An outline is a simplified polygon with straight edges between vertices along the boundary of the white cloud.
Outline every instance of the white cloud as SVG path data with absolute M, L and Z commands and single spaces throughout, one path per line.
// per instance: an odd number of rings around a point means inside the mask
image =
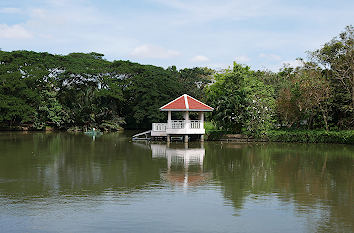
M 220 19 L 235 20 L 241 20 L 266 17 L 285 17 L 286 19 L 293 18 L 299 19 L 301 17 L 302 19 L 315 20 L 319 22 L 329 22 L 327 15 L 346 16 L 350 19 L 352 8 L 350 4 L 345 11 L 341 8 L 337 9 L 329 9 L 325 7 L 307 7 L 312 3 L 304 4 L 289 4 L 288 1 L 270 0 L 251 0 L 247 1 L 235 0 L 217 0 L 219 1 L 211 0 L 150 0 L 167 7 L 173 9 L 179 17 L 176 19 L 176 23 L 180 23 L 185 24 L 199 22 L 207 22 Z
M 32 10 L 28 13 L 33 17 L 31 18 L 38 18 L 43 19 L 47 17 L 48 18 L 49 18 L 47 13 L 46 10 L 45 10 L 41 8 L 33 8 L 35 9 L 30 9 Z
M 6 24 L 0 24 L 0 38 L 3 39 L 27 39 L 32 37 L 32 34 L 23 27 L 22 26 L 17 24 L 15 25 L 10 26 Z
M 134 48 L 131 54 L 133 57 L 140 58 L 154 58 L 163 59 L 175 57 L 180 55 L 180 52 L 174 50 L 168 49 L 158 46 L 153 45 L 149 45 L 145 44 L 146 45 L 137 46 L 139 47 Z
M 210 62 L 210 66 L 218 68 L 225 67 L 234 60 L 240 63 L 249 65 L 253 68 L 263 67 L 274 69 L 280 68 L 282 63 L 297 64 L 292 59 L 296 57 L 304 57 L 304 51 L 316 49 L 341 31 L 352 15 L 353 3 L 338 5 L 338 9 L 327 9 L 323 6 L 313 8 L 310 2 L 303 4 L 282 2 L 278 0 L 252 0 L 248 1 L 230 0 L 146 0 L 146 7 L 136 9 L 136 4 L 123 4 L 122 0 L 113 2 L 82 0 L 75 1 L 69 0 L 43 0 L 39 1 L 29 0 L 30 4 L 21 5 L 21 8 L 0 8 L 0 15 L 4 16 L 0 24 L 0 40 L 1 48 L 5 50 L 24 49 L 64 54 L 71 52 L 84 52 L 97 51 L 105 54 L 107 59 L 129 59 L 137 61 L 166 67 L 172 65 L 183 68 L 195 65 L 205 65 Z M 32 36 L 36 39 L 16 40 L 7 38 L 28 38 Z M 336 20 L 332 22 L 327 16 L 329 11 Z M 207 51 L 207 58 L 198 52 Z M 5 15 L 18 13 L 21 17 L 12 17 L 18 15 Z M 142 61 L 138 58 L 147 58 Z
M 194 56 L 191 60 L 191 61 L 196 62 L 204 62 L 209 61 L 209 58 L 205 56 L 201 55 L 196 55 L 198 56 Z
M 249 62 L 251 59 L 247 56 L 237 56 L 235 59 L 236 62 L 238 63 L 242 63 Z
M 132 49 L 138 42 L 135 38 L 129 35 L 124 35 L 125 26 L 121 23 L 120 19 L 108 14 L 104 14 L 93 6 L 84 4 L 83 1 L 75 2 L 64 5 L 60 5 L 62 1 L 47 1 L 44 5 L 22 9 L 22 12 L 27 18 L 18 26 L 12 28 L 12 30 L 22 31 L 22 34 L 17 33 L 17 38 L 21 35 L 26 38 L 35 36 L 36 40 L 24 40 L 19 43 L 15 40 L 9 40 L 5 38 L 14 37 L 14 32 L 10 34 L 11 30 L 0 23 L 0 40 L 1 48 L 5 50 L 16 50 L 21 49 L 39 51 L 47 51 L 51 53 L 55 53 L 64 54 L 72 52 L 99 52 L 108 55 L 107 59 L 128 59 Z M 4 34 L 5 28 L 8 33 Z
M 294 68 L 298 66 L 301 66 L 302 64 L 302 62 L 298 60 L 289 60 L 287 61 L 283 61 L 281 62 L 282 66 L 292 67 Z
M 16 14 L 21 12 L 21 9 L 17 8 L 0 8 L 0 13 L 9 14 Z
M 262 53 L 258 55 L 260 56 L 258 57 L 271 60 L 281 60 L 281 57 L 279 55 L 273 54 L 266 54 Z
M 171 8 L 180 12 L 183 14 L 183 17 L 177 19 L 182 23 L 192 22 L 199 21 L 209 21 L 217 19 L 225 18 L 229 19 L 238 20 L 247 18 L 252 17 L 257 17 L 270 14 L 269 12 L 263 9 L 269 9 L 272 4 L 273 0 L 260 0 L 240 1 L 218 0 L 220 1 L 208 0 L 196 0 L 192 1 L 174 0 L 164 1 L 166 0 L 153 0 L 156 2 Z
M 207 64 L 207 67 L 211 68 L 218 71 L 221 70 L 227 69 L 231 69 L 232 67 L 232 65 L 224 63 L 210 63 L 212 64 Z
M 297 60 L 283 60 L 285 61 L 280 61 L 282 62 L 264 64 L 259 67 L 262 70 L 270 70 L 274 72 L 277 72 L 284 67 L 288 67 L 295 68 L 302 65 L 301 61 Z

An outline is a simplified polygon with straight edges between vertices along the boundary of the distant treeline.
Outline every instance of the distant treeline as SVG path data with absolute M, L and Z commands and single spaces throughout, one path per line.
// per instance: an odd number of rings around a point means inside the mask
M 106 61 L 103 54 L 93 53 L 73 53 L 66 55 L 57 55 L 27 51 L 0 52 L 0 128 L 7 129 L 27 128 L 39 130 L 49 126 L 58 129 L 65 129 L 97 127 L 102 129 L 113 130 L 121 128 L 134 129 L 150 128 L 152 122 L 161 122 L 166 120 L 166 114 L 159 112 L 159 107 L 185 93 L 200 99 L 216 109 L 208 117 L 216 129 L 231 132 L 241 132 L 259 136 L 266 134 L 269 130 L 278 128 L 338 130 L 354 128 L 354 31 L 353 26 L 347 26 L 344 32 L 317 50 L 309 53 L 308 60 L 298 59 L 303 64 L 296 68 L 284 67 L 278 72 L 262 71 L 253 71 L 247 66 L 236 64 L 230 69 L 217 71 L 207 68 L 198 68 L 178 70 L 173 66 L 166 69 L 150 65 L 143 65 L 127 61 Z
M 0 91 L 0 123 L 3 128 L 29 127 L 31 129 L 42 129 L 46 126 L 62 129 L 90 127 L 96 127 L 106 129 L 118 129 L 122 126 L 126 128 L 150 128 L 153 121 L 157 122 L 164 120 L 166 114 L 159 112 L 159 107 L 186 92 L 197 98 L 203 98 L 203 87 L 210 82 L 212 71 L 205 68 L 184 69 L 177 71 L 174 66 L 167 69 L 150 65 L 143 65 L 126 61 L 115 61 L 111 62 L 103 59 L 103 54 L 93 53 L 86 54 L 82 53 L 72 53 L 66 56 L 28 51 L 18 51 L 8 52 L 0 51 L 0 76 L 1 80 Z

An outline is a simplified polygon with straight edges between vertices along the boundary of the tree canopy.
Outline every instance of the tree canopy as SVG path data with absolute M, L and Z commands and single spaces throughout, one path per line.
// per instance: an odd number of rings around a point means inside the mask
M 106 61 L 103 54 L 95 53 L 71 53 L 67 55 L 58 55 L 28 51 L 0 51 L 0 127 L 7 129 L 25 128 L 34 129 L 43 129 L 48 126 L 61 129 L 96 127 L 106 130 L 115 130 L 123 127 L 127 129 L 149 129 L 152 122 L 161 122 L 166 120 L 166 114 L 160 112 L 158 108 L 185 93 L 203 101 L 216 109 L 207 117 L 218 129 L 236 133 L 242 132 L 257 136 L 265 135 L 268 130 L 280 128 L 297 129 L 354 129 L 354 28 L 350 25 L 339 35 L 316 50 L 309 53 L 309 59 L 300 59 L 301 63 L 298 67 L 284 67 L 277 72 L 253 70 L 250 67 L 234 63 L 232 68 L 220 71 L 199 67 L 178 70 L 175 66 L 164 68 L 151 65 L 144 65 L 124 60 Z
M 182 94 L 186 93 L 192 96 L 203 97 L 204 87 L 211 82 L 212 70 L 204 68 L 198 68 L 178 70 L 173 66 L 166 69 L 150 65 L 143 65 L 127 61 L 115 61 L 111 62 L 103 59 L 103 54 L 93 53 L 72 53 L 65 56 L 29 51 L 16 51 L 10 52 L 0 51 L 0 78 L 1 82 L 0 91 L 0 123 L 2 127 L 28 126 L 33 129 L 41 129 L 47 126 L 63 129 L 74 127 L 95 127 L 109 129 L 116 129 L 122 126 L 126 128 L 149 128 L 152 122 L 160 121 L 167 117 L 159 111 L 159 107 Z

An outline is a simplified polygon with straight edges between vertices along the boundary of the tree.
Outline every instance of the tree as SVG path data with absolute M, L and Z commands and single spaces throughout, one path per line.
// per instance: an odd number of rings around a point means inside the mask
M 260 73 L 255 72 L 244 66 L 234 63 L 233 70 L 227 70 L 222 73 L 215 75 L 215 82 L 206 91 L 207 100 L 215 109 L 212 114 L 212 118 L 219 128 L 227 131 L 236 132 L 241 132 L 243 128 L 245 132 L 256 136 L 260 136 L 264 135 L 266 131 L 273 127 L 274 119 L 274 113 L 275 101 L 273 96 L 274 92 L 273 88 L 269 85 L 266 85 L 260 77 Z
M 335 95 L 336 102 L 341 104 L 338 107 L 338 111 L 342 111 L 347 117 L 347 119 L 351 125 L 354 125 L 354 27 L 351 25 L 346 27 L 344 32 L 343 32 L 337 37 L 333 38 L 330 42 L 326 43 L 323 47 L 310 53 L 312 60 L 323 66 L 326 70 L 328 77 L 333 78 L 333 85 L 338 89 Z
M 49 90 L 44 90 L 40 93 L 41 101 L 36 112 L 34 122 L 34 127 L 38 129 L 41 129 L 46 126 L 51 126 L 59 128 L 63 127 L 64 124 L 68 122 L 68 115 L 67 113 L 61 104 L 58 100 L 57 96 L 57 92 L 53 90 L 47 89 Z
M 69 122 L 74 122 L 76 126 L 91 127 L 97 127 L 101 124 L 103 120 L 110 120 L 115 113 L 110 112 L 113 106 L 116 111 L 115 101 L 119 101 L 123 93 L 114 86 L 115 82 L 111 80 L 110 63 L 102 58 L 103 54 L 93 53 L 86 54 L 80 53 L 72 53 L 62 58 L 61 67 L 62 72 L 59 73 L 56 78 L 56 84 L 58 92 L 58 97 L 69 117 Z
M 186 93 L 198 99 L 203 99 L 205 90 L 203 89 L 207 86 L 212 82 L 212 79 L 214 72 L 213 70 L 205 67 L 205 68 L 196 67 L 194 68 L 187 68 L 177 71 L 178 80 L 180 83 L 181 87 L 184 91 Z
M 289 127 L 296 123 L 299 125 L 305 122 L 310 127 L 315 117 L 319 113 L 322 117 L 326 130 L 329 130 L 328 120 L 329 122 L 329 115 L 331 104 L 332 91 L 328 79 L 323 75 L 320 67 L 313 63 L 302 61 L 302 65 L 292 70 L 288 77 L 287 85 L 280 91 L 276 102 L 279 115 L 285 125 Z
M 249 67 L 244 68 L 235 63 L 233 70 L 226 70 L 222 73 L 216 73 L 214 77 L 215 82 L 206 89 L 206 99 L 209 104 L 214 107 L 214 111 L 212 112 L 211 116 L 217 127 L 222 129 L 226 131 L 235 132 L 240 132 L 242 129 L 246 114 L 245 110 L 246 100 L 245 93 L 242 87 L 244 79 L 244 76 L 248 74 Z
M 323 120 L 326 130 L 329 130 L 328 122 L 330 106 L 330 100 L 332 92 L 330 85 L 327 79 L 322 74 L 321 69 L 314 64 L 310 63 L 304 63 L 303 67 L 298 69 L 294 81 L 296 86 L 298 86 L 300 93 L 301 98 L 298 98 L 298 105 L 299 109 L 305 113 L 310 116 L 310 121 L 318 111 L 322 116 Z
M 152 122 L 158 122 L 164 120 L 167 116 L 159 111 L 159 107 L 175 98 L 183 93 L 183 89 L 178 81 L 178 77 L 169 71 L 159 67 L 148 65 L 141 65 L 137 63 L 133 63 L 128 61 L 113 61 L 112 68 L 115 76 L 119 78 L 124 98 L 124 105 L 122 110 L 125 117 L 126 118 L 127 128 L 141 128 L 145 129 L 150 128 Z
M 268 130 L 274 127 L 275 119 L 274 120 L 275 111 L 275 107 L 274 90 L 272 86 L 266 84 L 260 79 L 256 76 L 250 75 L 245 77 L 244 84 L 244 88 L 246 95 L 246 101 L 247 105 L 246 109 L 247 113 L 247 119 L 245 125 L 247 132 L 251 134 L 259 137 L 265 135 Z
M 299 122 L 301 115 L 301 113 L 297 105 L 297 96 L 293 94 L 291 87 L 290 86 L 285 88 L 284 88 L 280 91 L 278 96 L 276 100 L 276 109 L 278 113 L 280 119 L 279 120 L 280 125 L 284 125 L 288 127 L 288 128 L 292 127 L 295 123 Z
M 0 110 L 1 114 L 0 121 L 4 126 L 19 126 L 25 124 L 31 124 L 35 121 L 37 111 L 40 103 L 40 93 L 44 86 L 49 73 L 47 69 L 53 56 L 47 53 L 37 53 L 29 51 L 15 51 L 10 53 L 1 51 L 0 54 L 0 77 L 1 81 L 0 90 L 0 95 L 1 99 Z

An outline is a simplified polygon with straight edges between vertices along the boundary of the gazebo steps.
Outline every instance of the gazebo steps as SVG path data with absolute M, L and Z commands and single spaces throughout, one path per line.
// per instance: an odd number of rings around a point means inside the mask
M 148 137 L 149 133 L 151 136 L 151 130 L 149 130 L 147 131 L 133 135 L 132 138 L 134 140 L 150 140 L 150 137 Z M 142 136 L 145 135 L 145 137 L 140 137 L 138 136 Z

